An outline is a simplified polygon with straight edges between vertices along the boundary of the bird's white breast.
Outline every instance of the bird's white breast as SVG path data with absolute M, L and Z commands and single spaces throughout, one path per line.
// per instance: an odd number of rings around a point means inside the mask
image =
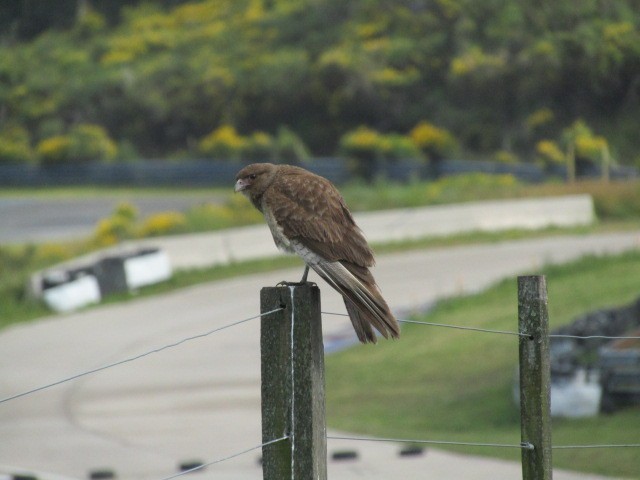
M 284 231 L 281 225 L 279 225 L 277 221 L 269 209 L 263 208 L 264 215 L 267 225 L 268 225 L 275 243 L 278 248 L 283 251 L 289 253 L 296 253 L 292 246 L 289 238 L 285 236 Z
M 292 249 L 296 254 L 302 258 L 305 263 L 313 268 L 314 266 L 326 261 L 321 256 L 311 250 L 300 242 L 295 240 L 291 242 Z

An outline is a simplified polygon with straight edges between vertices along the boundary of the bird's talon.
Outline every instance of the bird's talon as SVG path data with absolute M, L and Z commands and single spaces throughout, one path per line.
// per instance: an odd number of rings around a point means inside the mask
M 316 286 L 318 285 L 314 282 L 307 281 L 303 282 L 298 282 L 282 281 L 275 285 L 279 287 L 282 286 L 289 287 L 293 286 L 296 287 L 300 287 L 308 285 L 312 286 Z

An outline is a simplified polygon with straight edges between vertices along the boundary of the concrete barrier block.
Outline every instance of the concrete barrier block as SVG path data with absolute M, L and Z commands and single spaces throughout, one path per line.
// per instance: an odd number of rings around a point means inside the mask
M 48 306 L 55 311 L 60 312 L 68 312 L 92 304 L 99 303 L 101 299 L 100 289 L 96 277 L 92 275 L 86 275 L 69 282 L 60 284 L 43 291 L 43 299 Z

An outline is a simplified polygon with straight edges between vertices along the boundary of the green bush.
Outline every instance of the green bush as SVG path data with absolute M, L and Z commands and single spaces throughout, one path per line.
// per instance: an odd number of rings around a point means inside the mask
M 275 158 L 278 163 L 293 164 L 300 164 L 306 161 L 310 156 L 308 149 L 301 138 L 297 134 L 287 127 L 281 126 L 278 130 L 275 141 L 275 150 L 274 154 Z
M 184 214 L 177 212 L 162 212 L 150 216 L 146 219 L 138 230 L 137 234 L 141 237 L 151 237 L 171 234 L 184 233 L 187 229 L 187 222 Z
M 549 140 L 542 140 L 536 143 L 536 153 L 544 165 L 548 166 L 565 164 L 566 160 L 565 153 L 560 148 L 556 142 Z
M 12 127 L 0 132 L 0 164 L 5 163 L 26 163 L 31 162 L 34 158 L 34 153 L 32 147 L 31 149 L 29 134 L 26 129 L 19 127 Z
M 189 231 L 204 231 L 245 225 L 260 222 L 263 216 L 249 203 L 247 199 L 240 195 L 233 195 L 223 204 L 205 204 L 196 206 L 188 210 L 185 214 Z
M 518 156 L 514 152 L 506 150 L 500 150 L 494 153 L 494 160 L 502 163 L 511 164 L 518 163 L 520 160 Z
M 275 143 L 274 139 L 268 134 L 264 132 L 258 131 L 247 137 L 245 143 L 242 153 L 242 159 L 255 162 L 262 161 L 272 161 L 274 157 Z
M 45 165 L 51 165 L 63 163 L 84 163 L 92 161 L 111 161 L 117 156 L 118 148 L 102 126 L 90 124 L 75 125 L 66 135 L 57 135 L 44 139 L 38 143 L 36 150 L 41 163 Z
M 393 133 L 386 135 L 381 135 L 379 139 L 380 143 L 379 149 L 382 157 L 385 161 L 390 162 L 409 159 L 420 159 L 423 157 L 422 153 L 409 136 Z
M 350 161 L 349 166 L 352 172 L 358 177 L 370 182 L 377 178 L 384 163 L 405 159 L 422 159 L 422 153 L 410 137 L 395 133 L 382 134 L 366 126 L 361 126 L 356 129 L 346 133 L 340 140 L 340 153 Z
M 88 124 L 81 124 L 72 128 L 69 135 L 71 139 L 72 150 L 71 153 L 73 160 L 79 162 L 85 162 L 97 160 L 100 161 L 108 161 L 112 160 L 116 157 L 118 150 L 116 145 L 104 128 L 98 125 Z
M 135 206 L 127 202 L 120 202 L 110 217 L 100 220 L 96 226 L 92 239 L 92 243 L 98 247 L 104 247 L 116 244 L 123 240 L 135 237 L 136 227 L 136 221 L 138 216 L 138 212 Z
M 372 129 L 365 126 L 361 126 L 356 129 L 348 132 L 341 137 L 339 146 L 340 150 L 340 154 L 346 157 L 348 161 L 348 166 L 352 173 L 368 182 L 372 182 L 377 177 L 382 159 L 382 145 L 380 133 Z
M 239 160 L 243 151 L 245 150 L 247 144 L 246 139 L 239 134 L 233 126 L 227 125 L 222 125 L 200 140 L 199 145 L 199 152 L 216 160 Z
M 58 135 L 44 139 L 39 142 L 36 149 L 37 155 L 43 165 L 51 165 L 69 162 L 71 159 L 72 143 L 70 138 L 65 135 Z
M 447 130 L 436 126 L 426 121 L 421 121 L 410 131 L 409 135 L 417 147 L 431 160 L 439 160 L 447 157 L 457 149 L 457 143 L 454 136 Z
M 598 218 L 611 220 L 640 219 L 640 185 L 636 182 L 613 182 L 611 183 L 604 183 L 594 184 L 590 192 L 594 200 L 594 207 Z

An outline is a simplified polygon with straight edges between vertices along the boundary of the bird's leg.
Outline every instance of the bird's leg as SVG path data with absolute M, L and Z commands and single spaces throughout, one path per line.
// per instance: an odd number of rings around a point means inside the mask
M 305 264 L 305 268 L 300 284 L 303 285 L 307 283 L 307 279 L 309 271 L 309 266 Z
M 299 282 L 293 282 L 283 281 L 279 283 L 278 282 L 278 286 L 302 286 L 308 284 L 307 279 L 309 271 L 309 266 L 305 264 L 305 269 L 302 278 Z

